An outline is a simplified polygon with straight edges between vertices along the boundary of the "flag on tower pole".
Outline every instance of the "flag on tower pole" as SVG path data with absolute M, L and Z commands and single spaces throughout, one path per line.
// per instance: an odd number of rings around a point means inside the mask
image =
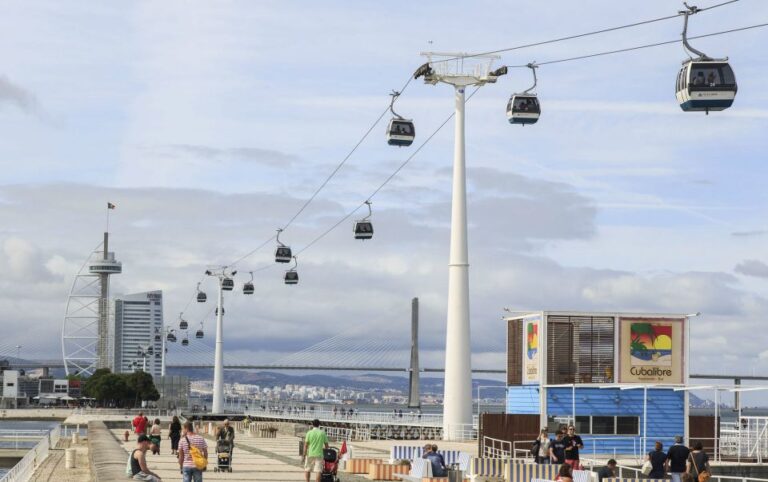
M 110 202 L 107 203 L 107 208 L 110 209 L 115 209 L 116 207 L 116 205 Z

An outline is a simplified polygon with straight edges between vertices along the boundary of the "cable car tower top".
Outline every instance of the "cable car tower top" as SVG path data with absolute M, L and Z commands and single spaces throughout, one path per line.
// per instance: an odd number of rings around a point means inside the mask
M 441 82 L 460 87 L 465 87 L 471 85 L 481 86 L 487 83 L 495 83 L 499 76 L 506 74 L 506 66 L 491 72 L 492 63 L 501 57 L 497 55 L 475 55 L 466 53 L 422 52 L 421 55 L 427 58 L 428 62 L 419 68 L 414 75 L 415 79 L 423 75 L 425 83 L 434 85 Z

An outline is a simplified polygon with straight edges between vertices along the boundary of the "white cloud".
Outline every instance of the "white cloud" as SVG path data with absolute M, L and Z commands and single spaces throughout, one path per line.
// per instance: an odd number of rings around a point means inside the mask
M 734 271 L 740 274 L 761 278 L 768 278 L 768 264 L 758 260 L 751 259 L 749 260 L 744 260 L 735 266 Z

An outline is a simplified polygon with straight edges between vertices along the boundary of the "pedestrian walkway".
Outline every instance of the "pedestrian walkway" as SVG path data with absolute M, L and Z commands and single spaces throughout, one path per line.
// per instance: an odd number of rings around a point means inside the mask
M 233 455 L 233 473 L 213 472 L 216 463 L 215 444 L 211 439 L 207 439 L 209 446 L 209 467 L 204 476 L 204 480 L 226 480 L 231 482 L 260 481 L 272 481 L 276 482 L 289 481 L 304 481 L 304 475 L 298 454 L 298 438 L 285 436 L 277 438 L 261 439 L 251 439 L 265 444 L 255 444 L 252 449 L 250 444 L 243 448 L 235 447 Z M 153 455 L 147 451 L 147 462 L 150 469 L 162 477 L 164 481 L 182 480 L 176 457 L 170 454 L 170 442 L 167 431 L 163 431 L 163 439 L 161 443 L 161 454 Z M 132 434 L 128 443 L 122 442 L 124 429 L 111 431 L 118 437 L 126 451 L 126 459 L 129 450 L 135 448 L 136 436 Z M 235 440 L 239 444 L 241 440 Z

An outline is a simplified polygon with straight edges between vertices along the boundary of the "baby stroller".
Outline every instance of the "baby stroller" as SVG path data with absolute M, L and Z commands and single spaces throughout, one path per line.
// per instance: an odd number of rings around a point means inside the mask
M 323 469 L 321 473 L 321 482 L 340 482 L 337 476 L 338 468 L 338 451 L 334 448 L 323 449 Z
M 224 471 L 232 472 L 232 457 L 233 441 L 226 439 L 221 439 L 217 441 L 216 449 L 217 457 L 217 463 L 214 468 L 214 472 L 226 472 Z

